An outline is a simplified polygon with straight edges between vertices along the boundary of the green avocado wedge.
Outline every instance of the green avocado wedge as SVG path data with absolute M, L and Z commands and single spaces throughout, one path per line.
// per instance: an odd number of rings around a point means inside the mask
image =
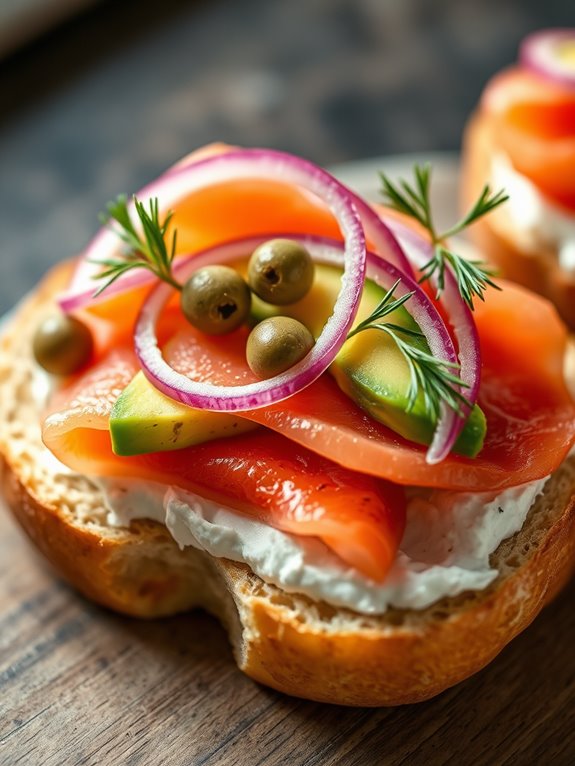
M 117 455 L 126 456 L 179 449 L 223 437 L 232 436 L 256 429 L 258 425 L 247 420 L 230 414 L 196 409 L 180 404 L 158 391 L 146 378 L 142 372 L 138 372 L 116 401 L 110 416 L 110 430 L 113 450 Z
M 429 445 L 436 425 L 425 407 L 422 394 L 418 397 L 412 409 L 407 412 L 410 375 L 407 363 L 391 337 L 379 330 L 365 330 L 346 342 L 329 369 L 341 389 L 372 417 L 407 439 L 423 445 Z M 340 288 L 341 270 L 336 267 L 316 264 L 315 280 L 311 290 L 301 301 L 287 306 L 272 306 L 255 297 L 252 302 L 252 316 L 254 321 L 260 321 L 266 317 L 280 314 L 292 317 L 304 323 L 317 339 L 330 313 Z M 470 414 L 454 448 L 455 453 L 474 458 L 482 448 L 486 428 L 485 416 L 477 404 Z M 385 296 L 385 290 L 367 278 L 355 324 L 368 317 Z M 387 321 L 414 331 L 419 328 L 404 306 L 385 317 Z M 426 341 L 420 338 L 410 338 L 408 342 L 429 351 Z

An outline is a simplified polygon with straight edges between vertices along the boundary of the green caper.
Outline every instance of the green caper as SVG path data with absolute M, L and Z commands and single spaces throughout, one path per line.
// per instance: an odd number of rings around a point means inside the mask
M 274 305 L 284 305 L 293 303 L 304 297 L 312 285 L 314 276 L 314 265 L 311 257 L 306 248 L 293 240 L 285 239 L 274 239 L 261 244 L 253 253 L 248 264 L 248 283 L 255 294 L 263 300 Z
M 37 363 L 48 372 L 57 375 L 68 375 L 77 371 L 87 363 L 93 351 L 93 340 L 89 329 L 81 322 L 73 317 L 65 315 L 53 315 L 43 320 L 36 331 L 33 340 L 33 352 Z
M 191 324 L 207 334 L 219 335 L 230 332 L 238 328 L 248 317 L 251 304 L 251 293 L 247 284 L 234 269 L 226 266 L 215 265 L 202 268 L 193 273 L 183 287 L 181 297 L 181 307 L 184 314 Z
M 292 318 L 280 316 L 276 316 L 264 320 L 255 326 L 248 337 L 246 349 L 247 362 L 251 370 L 260 378 L 267 378 L 272 377 L 288 369 L 304 358 L 314 345 L 313 337 L 307 328 L 300 322 Z

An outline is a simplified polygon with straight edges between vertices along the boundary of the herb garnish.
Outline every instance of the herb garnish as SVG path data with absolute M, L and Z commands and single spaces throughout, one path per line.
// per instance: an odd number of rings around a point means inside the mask
M 347 340 L 364 330 L 375 329 L 382 331 L 391 337 L 407 363 L 410 375 L 410 382 L 407 394 L 407 403 L 406 412 L 411 412 L 416 403 L 420 390 L 423 395 L 425 409 L 436 421 L 439 416 L 442 402 L 460 415 L 464 415 L 462 407 L 471 405 L 457 387 L 468 387 L 456 374 L 460 365 L 436 358 L 419 346 L 411 344 L 400 335 L 415 339 L 424 339 L 423 333 L 389 322 L 380 321 L 404 304 L 413 296 L 415 292 L 409 292 L 396 299 L 394 294 L 401 280 L 399 278 L 386 293 L 371 315 L 360 323 L 348 333 Z
M 110 259 L 94 259 L 94 262 L 106 267 L 103 271 L 94 276 L 94 279 L 106 279 L 105 283 L 97 289 L 96 297 L 117 279 L 125 273 L 136 268 L 145 268 L 180 291 L 182 286 L 173 278 L 172 267 L 176 249 L 176 231 L 173 232 L 169 250 L 165 240 L 168 227 L 174 213 L 170 210 L 160 222 L 158 198 L 149 199 L 149 212 L 145 207 L 134 195 L 133 199 L 134 207 L 141 224 L 142 234 L 138 233 L 131 218 L 126 195 L 121 195 L 107 205 L 107 212 L 100 216 L 101 222 L 111 228 L 128 247 L 122 258 Z M 112 225 L 113 220 L 118 226 Z
M 451 268 L 455 276 L 461 296 L 472 311 L 474 296 L 484 301 L 483 293 L 489 286 L 500 289 L 492 280 L 494 273 L 484 262 L 476 260 L 467 260 L 445 245 L 446 239 L 461 232 L 477 220 L 497 207 L 508 199 L 508 195 L 502 190 L 492 194 L 488 185 L 484 187 L 479 198 L 468 213 L 457 223 L 445 232 L 437 233 L 432 217 L 430 199 L 430 189 L 431 169 L 429 165 L 422 166 L 416 165 L 414 169 L 415 183 L 411 185 L 403 180 L 394 185 L 385 174 L 380 173 L 383 195 L 387 204 L 395 210 L 416 219 L 429 233 L 434 256 L 422 267 L 421 283 L 435 275 L 437 290 L 436 297 L 439 298 L 444 289 L 446 268 Z

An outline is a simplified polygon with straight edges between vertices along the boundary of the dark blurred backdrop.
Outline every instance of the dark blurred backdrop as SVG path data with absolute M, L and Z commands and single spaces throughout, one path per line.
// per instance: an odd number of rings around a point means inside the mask
M 457 150 L 465 121 L 489 75 L 514 60 L 520 38 L 538 27 L 575 25 L 574 0 L 303 0 L 114 0 L 94 4 L 0 60 L 0 315 L 33 284 L 49 265 L 80 250 L 97 227 L 97 212 L 120 191 L 134 191 L 190 149 L 215 139 L 246 145 L 271 146 L 302 154 L 324 165 L 365 157 L 414 151 Z

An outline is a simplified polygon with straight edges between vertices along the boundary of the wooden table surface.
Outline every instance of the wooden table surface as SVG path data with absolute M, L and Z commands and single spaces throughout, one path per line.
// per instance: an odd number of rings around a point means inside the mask
M 97 224 L 96 213 L 119 191 L 136 189 L 193 147 L 214 139 L 250 145 L 270 145 L 303 154 L 325 165 L 371 156 L 413 151 L 457 150 L 464 123 L 488 77 L 513 59 L 520 36 L 539 26 L 573 25 L 572 0 L 485 0 L 375 2 L 371 0 L 214 0 L 108 1 L 0 64 L 0 315 L 10 308 L 51 264 L 83 247 Z M 575 588 L 574 584 L 485 671 L 427 704 L 387 710 L 345 709 L 291 699 L 254 684 L 237 671 L 223 630 L 202 613 L 147 623 L 114 615 L 84 601 L 55 578 L 0 508 L 0 766 L 59 766 L 71 764 L 168 766 L 285 764 L 313 766 L 389 764 L 508 764 L 575 764 Z

